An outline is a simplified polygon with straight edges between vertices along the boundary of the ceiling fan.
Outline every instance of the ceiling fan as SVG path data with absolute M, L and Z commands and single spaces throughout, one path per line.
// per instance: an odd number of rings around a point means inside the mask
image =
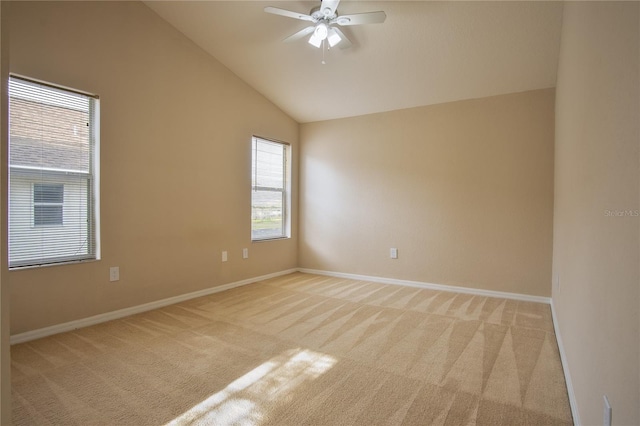
M 320 48 L 326 39 L 330 47 L 339 46 L 342 50 L 351 46 L 351 42 L 337 26 L 349 26 L 365 24 L 382 23 L 386 20 L 386 14 L 382 11 L 370 12 L 347 15 L 338 15 L 337 8 L 341 0 L 322 0 L 321 5 L 312 9 L 308 15 L 274 7 L 265 7 L 265 12 L 310 22 L 313 24 L 299 31 L 283 40 L 285 42 L 290 42 L 295 41 L 310 35 L 308 43 L 318 48 Z

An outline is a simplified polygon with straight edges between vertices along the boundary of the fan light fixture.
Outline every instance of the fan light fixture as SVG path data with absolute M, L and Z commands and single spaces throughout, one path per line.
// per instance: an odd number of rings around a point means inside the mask
M 319 23 L 315 28 L 311 37 L 308 42 L 314 46 L 319 48 L 321 44 L 324 40 L 328 41 L 330 47 L 333 47 L 342 41 L 342 38 L 338 32 L 335 28 L 331 27 L 324 23 Z
M 321 40 L 323 40 L 327 38 L 328 33 L 328 29 L 327 25 L 323 23 L 319 23 L 316 27 L 313 34 Z
M 313 33 L 308 42 L 314 46 L 319 48 L 321 44 L 327 37 L 329 32 L 329 28 L 326 24 L 321 22 L 322 23 L 317 24 L 313 32 Z
M 342 39 L 334 27 L 329 30 L 329 34 L 327 38 L 330 47 L 333 47 L 342 41 Z

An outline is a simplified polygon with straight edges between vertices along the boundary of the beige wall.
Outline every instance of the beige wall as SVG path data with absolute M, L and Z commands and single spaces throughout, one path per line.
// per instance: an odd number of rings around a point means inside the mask
M 541 90 L 301 125 L 300 235 L 299 261 L 300 267 L 543 296 L 551 294 L 551 271 L 553 178 L 554 89 Z M 399 260 L 389 259 L 389 247 L 399 248 Z
M 295 267 L 297 263 L 296 187 L 294 183 L 292 239 L 250 244 L 250 181 L 251 135 L 256 134 L 292 143 L 293 157 L 297 157 L 298 124 L 139 2 L 96 2 L 42 3 L 20 2 L 9 5 L 11 72 L 98 94 L 101 100 L 101 183 L 102 261 L 18 271 L 3 272 L 3 283 L 11 286 L 11 327 L 14 334 Z M 120 282 L 109 283 L 109 266 L 120 266 Z M 241 248 L 249 247 L 250 258 L 242 261 Z M 221 250 L 229 251 L 229 262 L 221 263 Z M 293 169 L 293 183 L 297 181 L 297 169 Z
M 553 275 L 554 279 L 553 299 L 577 401 L 579 417 L 583 424 L 602 424 L 603 395 L 607 395 L 612 406 L 614 424 L 640 424 L 639 291 L 640 286 L 638 217 L 639 201 L 639 150 L 640 130 L 639 41 L 640 35 L 638 2 L 607 3 L 573 2 L 565 4 L 557 94 Z M 616 212 L 631 211 L 632 216 L 615 216 Z
M 9 49 L 8 26 L 5 21 L 7 17 L 3 12 L 5 4 L 0 1 L 0 125 L 0 195 L 0 234 L 0 241 L 6 241 L 7 212 L 6 205 L 7 172 L 8 154 L 6 141 L 8 133 L 7 83 L 9 68 Z M 3 243 L 0 247 L 0 425 L 7 425 L 11 424 L 11 380 L 10 376 L 11 370 L 10 347 L 10 295 L 9 286 L 5 270 L 7 262 L 5 245 Z

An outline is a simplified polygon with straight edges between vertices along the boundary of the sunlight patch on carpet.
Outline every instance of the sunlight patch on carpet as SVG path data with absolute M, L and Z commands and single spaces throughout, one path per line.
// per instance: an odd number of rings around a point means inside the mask
M 317 378 L 329 370 L 336 364 L 337 360 L 331 356 L 306 349 L 292 349 L 281 354 L 264 363 L 232 382 L 222 390 L 212 395 L 167 424 L 171 426 L 184 425 L 212 424 L 212 420 L 217 425 L 246 424 L 256 424 L 260 422 L 264 413 L 264 406 L 285 399 L 306 382 Z

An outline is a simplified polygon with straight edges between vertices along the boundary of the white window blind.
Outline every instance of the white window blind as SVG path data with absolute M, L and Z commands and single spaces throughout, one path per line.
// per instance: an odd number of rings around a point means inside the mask
M 43 265 L 94 259 L 98 259 L 98 225 L 96 207 L 98 194 L 96 158 L 98 146 L 98 98 L 17 77 L 11 75 L 9 83 L 9 251 L 9 268 Z
M 289 237 L 289 221 L 288 164 L 287 160 L 289 145 L 254 137 L 252 137 L 252 240 L 260 240 L 281 238 Z

